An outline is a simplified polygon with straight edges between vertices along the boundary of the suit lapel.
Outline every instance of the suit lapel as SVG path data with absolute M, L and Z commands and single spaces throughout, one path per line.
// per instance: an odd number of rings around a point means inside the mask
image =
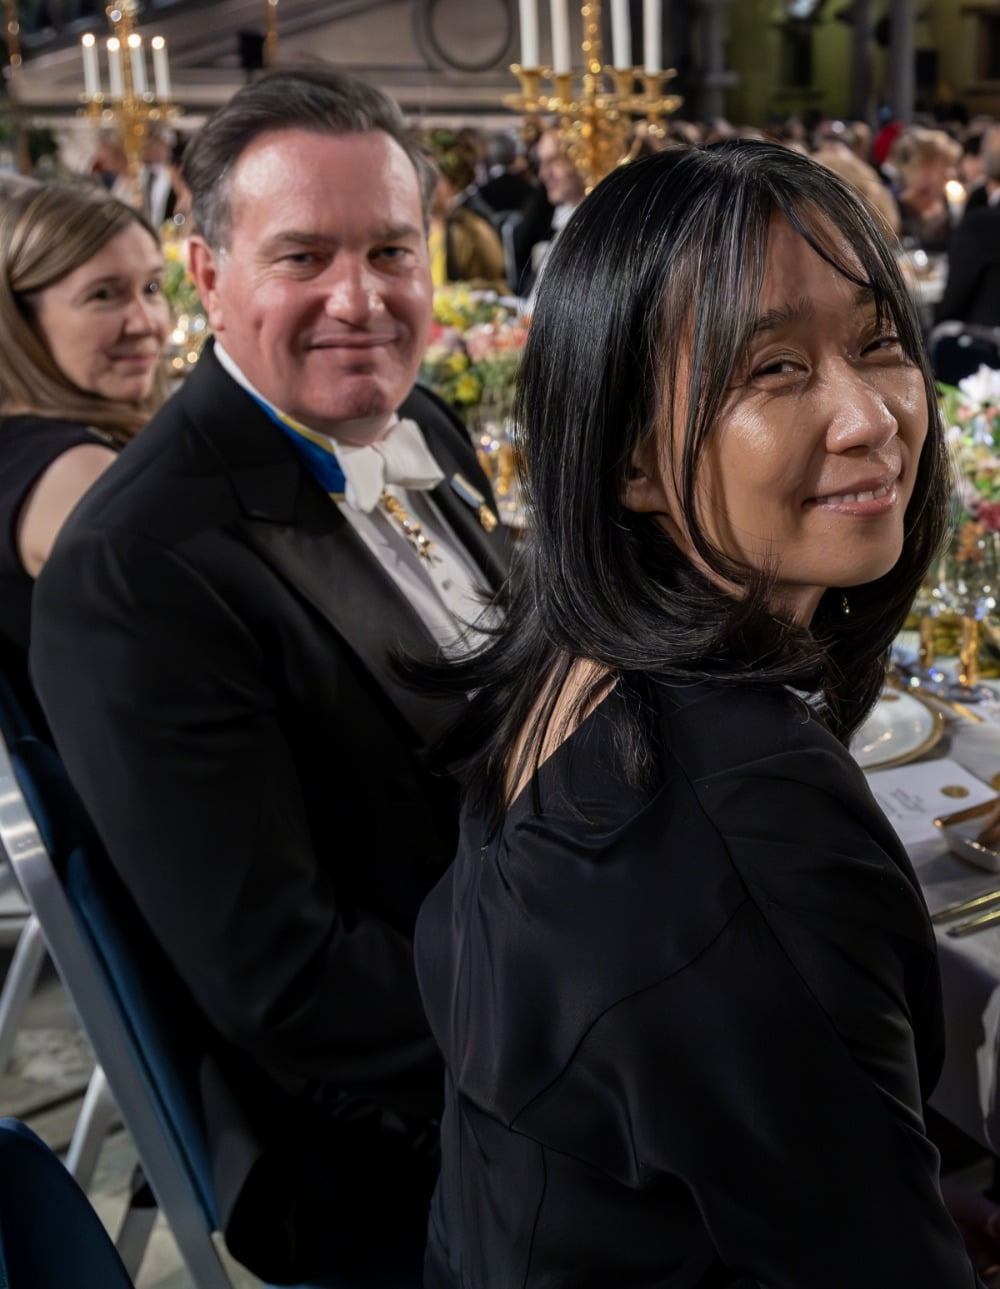
M 305 470 L 282 433 L 207 351 L 182 394 L 190 415 L 210 443 L 239 500 L 244 517 L 243 532 L 248 545 L 331 624 L 421 741 L 432 742 L 452 724 L 464 704 L 430 698 L 398 679 L 393 661 L 396 657 L 431 659 L 438 654 L 436 642 L 406 599 L 328 497 Z
M 430 698 L 401 680 L 395 671 L 395 659 L 431 660 L 438 655 L 438 646 L 412 607 L 329 500 L 310 479 L 312 498 L 303 493 L 296 522 L 289 526 L 249 522 L 246 529 L 247 541 L 259 555 L 323 615 L 350 648 L 389 700 L 423 742 L 432 742 L 442 735 L 460 713 L 464 704 Z M 330 525 L 328 511 L 334 511 L 338 522 Z

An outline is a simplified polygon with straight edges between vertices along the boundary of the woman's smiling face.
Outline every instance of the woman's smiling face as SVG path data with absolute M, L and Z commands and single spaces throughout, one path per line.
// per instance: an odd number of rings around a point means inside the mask
M 875 580 L 893 568 L 902 550 L 905 516 L 930 415 L 922 373 L 906 356 L 888 318 L 879 321 L 873 297 L 824 260 L 782 215 L 771 221 L 765 269 L 753 335 L 706 442 L 697 477 L 697 512 L 704 534 L 729 557 L 775 575 L 773 607 L 801 623 L 808 623 L 825 589 L 851 587 Z M 686 554 L 695 559 L 681 519 L 663 450 L 640 483 L 629 485 L 629 507 L 657 514 Z M 837 260 L 856 264 L 842 238 L 837 238 Z M 674 425 L 683 424 L 683 414 L 675 407 Z
M 160 248 L 142 225 L 135 221 L 113 237 L 94 256 L 60 280 L 29 297 L 36 321 L 56 365 L 80 389 L 110 400 L 141 402 L 150 393 L 170 324 L 170 310 L 163 292 L 164 261 Z

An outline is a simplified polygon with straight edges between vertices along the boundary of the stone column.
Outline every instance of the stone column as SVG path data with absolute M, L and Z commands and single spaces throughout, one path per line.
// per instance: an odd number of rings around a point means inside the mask
M 699 0 L 696 21 L 696 44 L 699 88 L 697 110 L 697 116 L 704 120 L 725 116 L 724 91 L 739 84 L 738 73 L 727 69 L 725 61 L 726 12 L 732 0 Z
M 892 0 L 890 11 L 891 28 L 888 55 L 889 85 L 889 105 L 894 118 L 908 124 L 912 117 L 915 93 L 915 71 L 914 67 L 915 49 L 914 35 L 915 17 L 915 0 Z
M 854 0 L 853 9 L 852 52 L 852 80 L 851 109 L 853 118 L 873 125 L 874 117 L 872 100 L 873 90 L 873 32 L 871 0 Z

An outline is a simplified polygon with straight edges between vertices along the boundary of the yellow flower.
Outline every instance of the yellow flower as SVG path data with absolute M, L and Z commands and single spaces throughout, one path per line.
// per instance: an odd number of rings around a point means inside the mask
M 447 356 L 447 369 L 458 376 L 469 368 L 469 359 L 467 355 L 459 350 Z
M 480 380 L 473 374 L 467 373 L 457 381 L 454 394 L 457 401 L 463 404 L 470 405 L 478 401 L 481 391 Z

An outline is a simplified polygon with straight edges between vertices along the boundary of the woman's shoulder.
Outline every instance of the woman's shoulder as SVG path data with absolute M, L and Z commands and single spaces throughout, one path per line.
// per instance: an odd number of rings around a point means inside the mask
M 735 685 L 679 694 L 668 687 L 660 696 L 664 775 L 679 774 L 688 782 L 702 812 L 725 843 L 732 861 L 752 890 L 779 894 L 783 903 L 842 904 L 868 904 L 892 889 L 896 906 L 919 904 L 917 882 L 905 850 L 872 795 L 863 771 L 845 746 L 829 730 L 804 696 L 784 686 Z
M 29 451 L 34 447 L 40 455 L 51 446 L 64 444 L 68 447 L 78 444 L 95 444 L 110 447 L 114 446 L 111 440 L 95 428 L 80 422 L 30 413 L 0 414 L 0 450 L 16 444 L 20 450 Z
M 658 685 L 660 743 L 665 776 L 680 772 L 694 789 L 701 807 L 723 835 L 742 836 L 767 830 L 770 836 L 799 843 L 810 837 L 840 841 L 844 852 L 880 856 L 879 868 L 885 866 L 903 874 L 913 884 L 909 863 L 897 838 L 874 799 L 861 768 L 846 747 L 833 735 L 808 697 L 784 685 L 733 684 L 684 687 Z
M 17 514 L 29 491 L 49 466 L 65 453 L 79 446 L 99 446 L 110 449 L 114 446 L 96 431 L 80 423 L 30 414 L 0 415 L 0 515 L 7 516 Z
M 658 792 L 676 793 L 680 779 L 690 784 L 703 799 L 711 799 L 712 789 L 727 783 L 772 780 L 780 793 L 793 794 L 812 786 L 841 798 L 867 794 L 863 775 L 849 753 L 826 726 L 807 695 L 779 683 L 732 683 L 633 676 L 623 678 L 553 756 L 542 764 L 531 793 L 524 793 L 518 807 L 534 812 L 540 805 L 545 813 L 585 818 L 590 822 L 613 819 L 619 827 L 643 811 Z M 645 764 L 641 785 L 635 786 L 637 760 Z M 638 744 L 644 751 L 637 759 L 633 752 Z
M 784 753 L 795 754 L 813 748 L 839 757 L 845 750 L 824 723 L 819 708 L 810 695 L 778 682 L 685 682 L 658 679 L 650 682 L 648 690 L 658 714 L 659 735 L 668 749 L 688 767 L 693 777 L 700 777 Z

